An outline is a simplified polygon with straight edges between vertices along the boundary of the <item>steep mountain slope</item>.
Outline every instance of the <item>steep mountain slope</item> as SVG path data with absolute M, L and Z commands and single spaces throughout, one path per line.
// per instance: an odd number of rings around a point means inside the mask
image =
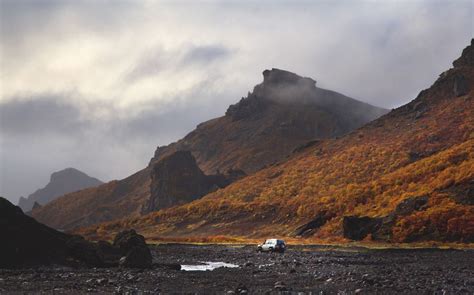
M 229 107 L 225 116 L 202 123 L 196 129 L 181 140 L 168 146 L 157 148 L 152 163 L 178 150 L 188 150 L 192 152 L 201 168 L 205 173 L 214 173 L 231 169 L 240 169 L 249 174 L 284 158 L 296 147 L 310 140 L 328 138 L 342 135 L 384 114 L 387 110 L 374 107 L 350 98 L 335 92 L 316 87 L 316 82 L 309 78 L 304 78 L 290 72 L 277 69 L 263 71 L 264 81 L 238 103 Z
M 229 107 L 226 115 L 203 123 L 181 140 L 168 146 L 158 148 L 148 167 L 121 181 L 108 183 L 98 188 L 67 195 L 62 198 L 35 211 L 33 217 L 53 227 L 66 229 L 148 212 L 160 208 L 150 205 L 155 198 L 149 188 L 157 186 L 152 181 L 159 182 L 151 173 L 160 161 L 178 151 L 191 151 L 200 169 L 206 174 L 231 174 L 238 170 L 250 174 L 268 165 L 286 158 L 295 148 L 310 141 L 330 138 L 344 134 L 383 114 L 386 110 L 363 103 L 332 91 L 317 88 L 314 80 L 302 77 L 287 71 L 272 69 L 263 72 L 264 81 L 238 103 Z M 195 199 L 197 196 L 189 196 L 176 202 Z
M 258 238 L 271 235 L 296 236 L 335 240 L 354 239 L 370 239 L 397 242 L 408 242 L 429 240 L 446 241 L 474 242 L 474 39 L 454 63 L 455 67 L 441 74 L 438 80 L 428 89 L 423 91 L 411 102 L 341 138 L 322 141 L 301 151 L 286 162 L 269 167 L 189 204 L 152 213 L 140 218 L 128 219 L 83 229 L 81 232 L 92 237 L 105 236 L 127 227 L 137 228 L 149 238 L 184 238 L 216 236 L 221 235 Z
M 103 184 L 103 182 L 84 173 L 74 168 L 67 168 L 60 171 L 54 172 L 50 177 L 49 183 L 43 188 L 38 190 L 26 198 L 21 197 L 18 204 L 24 212 L 31 210 L 35 202 L 40 205 L 44 205 L 62 195 L 83 189 L 97 186 Z

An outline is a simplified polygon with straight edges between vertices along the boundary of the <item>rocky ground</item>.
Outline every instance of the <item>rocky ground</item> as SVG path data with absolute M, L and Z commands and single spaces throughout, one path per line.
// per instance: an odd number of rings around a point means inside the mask
M 154 264 L 152 269 L 93 268 L 44 267 L 8 270 L 0 269 L 0 294 L 21 293 L 103 293 L 138 294 L 176 293 L 223 294 L 243 293 L 256 294 L 266 293 L 277 294 L 353 294 L 474 294 L 474 250 L 388 250 L 338 249 L 312 246 L 289 246 L 287 253 L 257 253 L 255 246 L 191 245 L 167 245 L 151 246 Z M 212 271 L 195 271 L 191 272 L 173 269 L 173 264 L 198 264 L 207 261 L 238 264 L 239 268 L 219 268 Z

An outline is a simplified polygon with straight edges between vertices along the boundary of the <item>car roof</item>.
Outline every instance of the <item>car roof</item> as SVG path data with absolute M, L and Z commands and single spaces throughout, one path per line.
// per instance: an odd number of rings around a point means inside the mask
M 284 244 L 284 241 L 279 239 L 271 238 L 273 239 L 267 239 L 266 242 L 281 242 L 279 243 L 283 242 Z

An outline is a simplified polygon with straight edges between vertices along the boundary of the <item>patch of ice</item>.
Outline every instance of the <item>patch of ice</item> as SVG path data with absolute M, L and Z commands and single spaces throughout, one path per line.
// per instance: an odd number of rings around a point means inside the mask
M 240 266 L 233 264 L 221 262 L 203 262 L 203 264 L 197 265 L 181 265 L 181 270 L 186 271 L 211 271 L 217 268 L 225 267 L 230 268 L 237 268 Z

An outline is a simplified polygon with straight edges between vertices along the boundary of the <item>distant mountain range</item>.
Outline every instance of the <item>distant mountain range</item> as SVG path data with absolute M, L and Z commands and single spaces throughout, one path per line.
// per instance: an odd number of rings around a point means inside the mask
M 286 144 L 286 139 L 296 144 L 292 136 L 308 127 L 319 140 L 301 148 L 287 160 L 270 166 L 190 203 L 154 212 L 147 215 L 94 226 L 78 231 L 90 237 L 105 237 L 131 225 L 149 238 L 212 241 L 212 237 L 247 238 L 260 238 L 272 236 L 300 237 L 333 242 L 356 240 L 391 242 L 424 242 L 429 241 L 474 243 L 474 39 L 471 45 L 464 49 L 460 58 L 453 62 L 454 67 L 442 73 L 430 88 L 422 91 L 414 100 L 338 139 L 327 139 L 335 134 L 342 133 L 355 124 L 337 125 L 350 116 L 340 116 L 331 106 L 329 111 L 320 104 L 300 104 L 287 106 L 281 98 L 262 108 L 258 99 L 261 85 L 237 106 L 229 108 L 227 116 L 201 126 L 232 124 L 244 120 L 250 124 L 266 117 L 261 113 L 275 106 L 285 114 L 280 125 L 271 125 L 279 132 L 271 132 L 267 149 L 272 150 Z M 258 142 L 263 136 L 247 138 L 232 148 L 214 149 L 215 146 L 226 146 L 227 141 L 214 142 L 209 137 L 210 155 L 196 153 L 203 167 L 212 169 L 228 159 L 238 159 L 235 163 L 247 163 L 245 167 L 252 167 L 252 158 L 260 155 L 257 150 L 247 149 L 247 142 Z M 303 111 L 287 113 L 283 110 L 295 108 L 316 112 L 313 116 Z M 251 130 L 261 127 L 264 123 L 252 124 Z M 353 106 L 337 110 L 350 113 Z M 196 147 L 195 140 L 187 143 L 186 147 Z M 247 158 L 238 156 L 242 148 Z M 313 130 L 325 130 L 316 136 Z M 231 137 L 233 132 L 227 130 L 226 135 Z M 286 126 L 290 126 L 289 132 L 283 131 Z M 213 155 L 224 153 L 214 160 Z M 340 101 L 335 93 L 333 101 Z M 311 81 L 302 80 L 309 85 Z M 161 155 L 160 148 L 156 158 Z M 318 120 L 310 121 L 316 116 Z
M 98 187 L 66 195 L 33 212 L 33 216 L 40 221 L 56 228 L 69 229 L 130 216 L 140 216 L 149 212 L 186 203 L 198 199 L 210 192 L 223 188 L 232 182 L 282 161 L 304 147 L 321 141 L 343 135 L 388 112 L 388 110 L 372 106 L 335 92 L 316 87 L 316 81 L 279 69 L 263 71 L 263 82 L 255 86 L 252 92 L 235 104 L 230 106 L 224 116 L 199 124 L 196 129 L 177 142 L 156 149 L 155 154 L 146 168 L 120 181 L 113 181 Z M 188 154 L 175 154 L 183 151 Z
M 65 194 L 96 186 L 103 184 L 103 182 L 84 173 L 74 168 L 67 168 L 63 170 L 55 172 L 51 175 L 49 183 L 43 188 L 37 190 L 26 198 L 22 197 L 20 198 L 18 206 L 25 212 L 32 210 L 36 203 L 36 209 L 56 199 L 56 198 Z

